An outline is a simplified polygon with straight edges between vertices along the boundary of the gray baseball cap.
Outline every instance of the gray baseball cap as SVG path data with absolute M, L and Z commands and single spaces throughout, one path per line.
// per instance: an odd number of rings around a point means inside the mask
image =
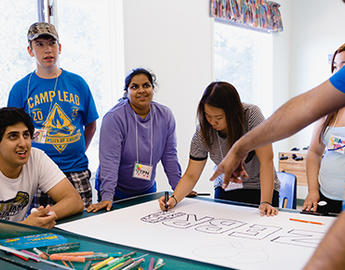
M 29 42 L 41 36 L 46 35 L 53 37 L 55 40 L 59 41 L 59 39 L 58 34 L 54 25 L 44 22 L 37 22 L 33 24 L 32 24 L 29 29 L 28 31 L 27 38 Z

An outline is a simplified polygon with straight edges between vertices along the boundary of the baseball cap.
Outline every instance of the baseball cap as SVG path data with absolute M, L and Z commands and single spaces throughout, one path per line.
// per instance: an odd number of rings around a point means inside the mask
M 54 25 L 44 22 L 37 22 L 33 24 L 32 24 L 29 29 L 28 31 L 27 38 L 29 42 L 43 35 L 48 35 L 52 37 L 56 40 L 59 41 L 58 34 Z

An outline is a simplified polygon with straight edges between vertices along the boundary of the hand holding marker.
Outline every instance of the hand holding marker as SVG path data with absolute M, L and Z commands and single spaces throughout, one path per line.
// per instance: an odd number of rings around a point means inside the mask
M 169 198 L 169 192 L 165 192 L 165 208 L 167 212 L 168 210 L 168 203 L 167 205 Z

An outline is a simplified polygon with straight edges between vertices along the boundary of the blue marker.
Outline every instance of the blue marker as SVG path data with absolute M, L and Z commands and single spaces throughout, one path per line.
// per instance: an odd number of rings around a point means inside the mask
M 168 211 L 168 207 L 167 203 L 169 199 L 169 192 L 165 192 L 165 207 L 166 211 Z

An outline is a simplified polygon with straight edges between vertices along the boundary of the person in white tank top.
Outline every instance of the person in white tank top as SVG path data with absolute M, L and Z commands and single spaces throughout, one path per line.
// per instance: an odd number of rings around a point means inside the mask
M 344 107 L 322 118 L 316 123 L 308 152 L 306 167 L 308 183 L 308 193 L 303 205 L 302 210 L 311 211 L 318 211 L 318 201 L 327 201 L 324 211 L 327 213 L 340 213 L 342 210 L 342 202 L 344 198 L 345 174 L 344 168 L 345 164 L 345 107 Z M 345 43 L 337 49 L 333 55 L 331 69 L 332 73 L 335 73 L 343 67 L 345 63 Z

